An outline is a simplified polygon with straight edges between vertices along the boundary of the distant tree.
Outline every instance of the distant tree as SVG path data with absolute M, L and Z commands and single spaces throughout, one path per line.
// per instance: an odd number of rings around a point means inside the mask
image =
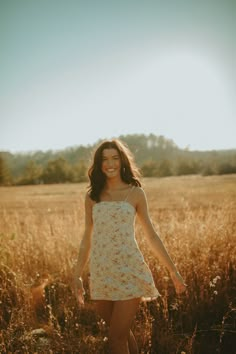
M 127 135 L 123 135 L 119 136 L 119 139 L 126 143 L 133 154 L 137 163 L 140 165 L 142 165 L 147 159 L 147 137 L 143 134 L 132 134 Z
M 230 163 L 231 162 L 227 162 L 219 164 L 218 170 L 218 174 L 222 175 L 223 174 L 232 174 L 236 173 L 236 164 Z
M 171 176 L 173 174 L 172 169 L 172 167 L 170 161 L 165 159 L 166 160 L 162 160 L 159 164 L 158 169 L 158 176 L 161 177 Z
M 42 181 L 47 184 L 55 183 L 59 183 L 70 182 L 72 178 L 71 172 L 71 168 L 67 161 L 63 158 L 61 157 L 54 160 L 49 161 L 46 167 L 43 171 L 42 176 Z
M 87 181 L 87 166 L 86 164 L 83 160 L 72 166 L 71 170 L 72 178 L 72 182 L 76 182 L 76 183 L 80 182 L 84 182 Z
M 81 146 L 81 145 L 77 147 L 73 147 L 65 149 L 63 152 L 60 152 L 61 157 L 63 157 L 72 165 L 74 165 L 78 163 L 78 161 L 87 161 L 91 159 L 91 150 L 92 150 L 91 146 Z
M 147 176 L 165 176 L 173 174 L 177 175 L 202 173 L 200 174 L 204 175 L 230 173 L 235 173 L 236 159 L 236 149 L 229 150 L 197 151 L 190 151 L 189 148 L 181 149 L 171 140 L 161 135 L 149 134 L 130 134 L 117 137 L 128 145 L 134 156 L 137 165 L 143 170 L 143 174 Z M 2 151 L 0 153 L 7 167 L 8 172 L 4 172 L 5 176 L 4 179 L 2 174 L 3 169 L 1 166 L 1 172 L 0 183 L 19 183 L 37 183 L 38 168 L 41 166 L 43 170 L 41 182 L 46 183 L 52 183 L 75 182 L 83 181 L 87 178 L 85 169 L 91 160 L 93 150 L 101 140 L 92 145 L 71 147 L 60 151 L 49 150 L 44 152 L 42 151 L 35 151 L 27 153 L 19 153 L 13 154 L 9 152 Z M 30 162 L 34 161 L 35 165 Z
M 174 158 L 176 153 L 178 153 L 180 150 L 175 144 L 172 140 L 164 138 L 164 136 L 159 136 L 152 134 L 147 135 L 141 134 L 136 134 L 132 135 L 120 136 L 119 138 L 125 142 L 133 153 L 136 161 L 138 165 L 142 166 L 150 161 L 154 161 L 159 163 L 160 160 L 168 159 L 169 160 Z
M 42 167 L 36 164 L 35 161 L 31 160 L 29 160 L 24 170 L 23 175 L 23 176 L 19 179 L 18 184 L 28 185 L 26 184 L 38 184 L 42 182 L 41 175 L 42 177 L 42 171 L 43 171 Z
M 0 185 L 11 185 L 12 183 L 12 178 L 10 170 L 5 160 L 1 154 L 0 155 Z
M 143 176 L 146 177 L 154 177 L 158 176 L 158 166 L 157 162 L 151 161 L 146 161 L 141 167 L 141 171 Z
M 176 175 L 185 175 L 196 174 L 200 172 L 200 168 L 198 162 L 193 159 L 187 158 L 182 158 L 178 160 L 176 164 Z
M 142 173 L 144 177 L 162 177 L 169 176 L 173 175 L 172 169 L 172 165 L 170 161 L 166 160 L 161 160 L 160 162 L 152 161 L 148 161 L 143 164 L 141 168 Z
M 216 172 L 213 167 L 209 165 L 205 165 L 202 169 L 201 173 L 202 173 L 203 176 L 208 176 L 215 175 L 216 173 Z

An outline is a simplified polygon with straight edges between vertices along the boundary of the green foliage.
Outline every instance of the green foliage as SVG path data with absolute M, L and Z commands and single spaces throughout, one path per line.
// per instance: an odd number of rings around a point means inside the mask
M 156 177 L 158 173 L 158 166 L 156 162 L 152 161 L 147 161 L 147 162 L 143 164 L 141 170 L 142 168 L 142 174 L 145 176 L 152 177 Z
M 44 183 L 50 184 L 51 183 L 62 183 L 69 182 L 71 179 L 71 170 L 70 166 L 66 160 L 64 158 L 60 157 L 60 158 L 53 160 L 49 161 L 41 176 Z
M 42 178 L 41 180 L 42 172 L 42 167 L 36 164 L 35 161 L 31 160 L 29 160 L 24 170 L 22 178 L 21 177 L 18 181 L 18 184 L 24 185 L 31 184 L 37 184 L 42 183 Z
M 10 171 L 6 162 L 1 153 L 0 155 L 0 185 L 8 185 L 12 184 L 12 179 Z
M 228 162 L 224 162 L 219 165 L 218 174 L 231 174 L 236 173 L 236 164 L 235 164 Z
M 198 162 L 192 159 L 186 158 L 182 158 L 177 161 L 176 170 L 176 175 L 185 175 L 198 174 L 200 171 L 200 166 Z
M 160 161 L 158 169 L 158 176 L 160 177 L 164 177 L 173 175 L 171 162 L 169 160 L 163 159 L 165 160 Z
M 86 164 L 83 160 L 77 163 L 72 167 L 71 178 L 71 182 L 76 182 L 74 183 L 83 182 L 87 181 L 87 166 Z
M 121 135 L 118 138 L 128 145 L 134 156 L 136 162 L 139 167 L 144 177 L 162 177 L 174 175 L 179 175 L 200 174 L 205 176 L 210 175 L 236 173 L 236 150 L 210 151 L 190 151 L 187 149 L 180 149 L 173 141 L 162 136 L 139 134 L 133 134 L 131 135 Z M 77 146 L 68 148 L 62 151 L 55 151 L 49 150 L 44 152 L 40 151 L 12 154 L 4 151 L 0 155 L 0 185 L 13 184 L 63 183 L 68 182 L 75 183 L 87 181 L 87 169 L 90 164 L 92 154 L 99 141 L 92 146 Z

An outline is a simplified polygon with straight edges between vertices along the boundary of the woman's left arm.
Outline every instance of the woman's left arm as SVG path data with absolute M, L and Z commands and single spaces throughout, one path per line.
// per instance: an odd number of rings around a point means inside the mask
M 149 215 L 147 200 L 144 190 L 142 188 L 138 188 L 137 193 L 137 201 L 136 205 L 137 215 L 141 223 L 148 241 L 151 247 L 151 249 L 154 254 L 168 270 L 175 287 L 177 293 L 181 293 L 185 291 L 186 285 L 183 280 L 170 256 L 167 251 L 162 241 L 154 228 Z

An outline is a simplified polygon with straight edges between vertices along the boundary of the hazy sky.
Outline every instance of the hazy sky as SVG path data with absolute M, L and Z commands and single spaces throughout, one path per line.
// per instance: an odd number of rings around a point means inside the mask
M 236 148 L 236 78 L 235 73 L 236 51 L 236 21 L 234 0 L 173 0 L 117 1 L 63 0 L 0 0 L 0 150 L 19 151 L 58 149 L 74 146 L 92 144 L 99 139 L 115 137 L 128 134 L 151 133 L 171 139 L 180 147 L 189 146 L 191 150 L 202 150 Z

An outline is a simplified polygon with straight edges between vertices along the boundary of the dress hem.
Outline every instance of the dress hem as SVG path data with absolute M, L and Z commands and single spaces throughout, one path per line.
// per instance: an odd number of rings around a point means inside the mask
M 153 301 L 162 296 L 161 295 L 159 292 L 157 295 L 151 296 L 146 296 L 140 295 L 134 296 L 136 295 L 129 296 L 122 298 L 110 298 L 99 296 L 101 297 L 91 297 L 91 300 L 94 301 L 104 300 L 105 301 L 124 301 L 133 299 L 140 298 L 142 302 L 148 302 Z

